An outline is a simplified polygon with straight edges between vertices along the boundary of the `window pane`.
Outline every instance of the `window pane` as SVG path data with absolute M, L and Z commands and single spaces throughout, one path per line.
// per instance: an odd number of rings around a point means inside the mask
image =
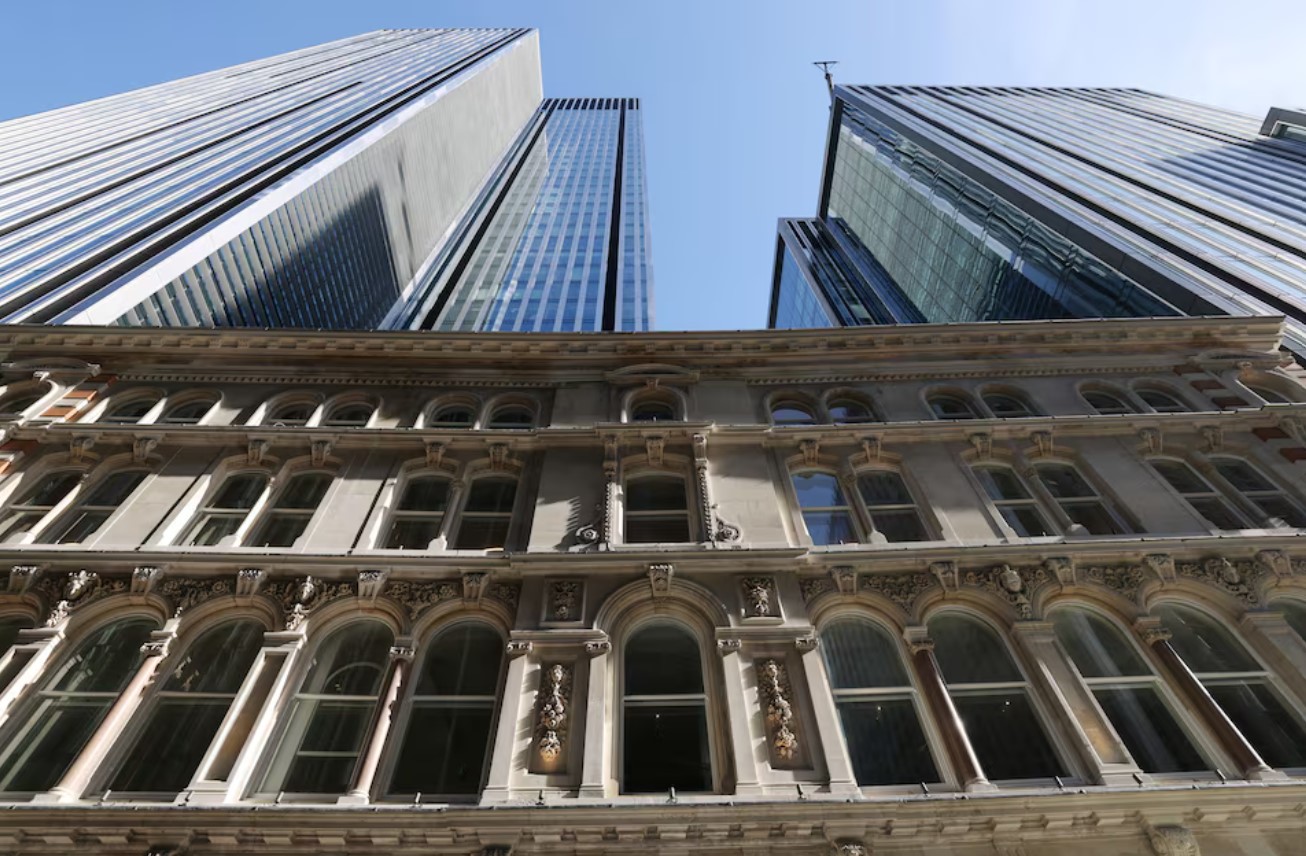
M 1119 525 L 1115 519 L 1100 502 L 1077 502 L 1063 504 L 1063 509 L 1072 522 L 1083 526 L 1090 534 L 1099 535 L 1123 534 L 1129 531 Z
M 491 732 L 494 711 L 487 705 L 431 704 L 417 703 L 410 716 L 402 751 L 398 758 L 390 792 L 402 794 L 447 795 L 474 795 L 480 792 Z
M 675 412 L 671 405 L 660 402 L 645 402 L 636 405 L 632 412 L 632 421 L 671 421 L 676 419 Z
M 1244 461 L 1225 459 L 1212 461 L 1217 472 L 1239 491 L 1273 491 L 1278 489 Z
M 843 619 L 831 622 L 821 632 L 822 651 L 834 689 L 886 687 L 906 687 L 910 685 L 898 647 L 886 631 L 868 622 L 855 619 Z
M 913 510 L 903 510 L 901 511 L 872 511 L 871 516 L 875 530 L 884 535 L 889 543 L 931 540 L 918 514 Z
M 261 474 L 248 473 L 229 477 L 211 503 L 212 507 L 231 509 L 251 509 L 266 487 L 267 477 Z
M 999 507 L 1002 515 L 1009 525 L 1018 536 L 1025 537 L 1037 537 L 1055 534 L 1039 512 L 1031 506 L 1009 506 Z
M 1163 626 L 1172 633 L 1170 644 L 1194 673 L 1259 671 L 1259 666 L 1233 638 L 1213 621 L 1192 610 L 1168 605 L 1162 605 L 1155 608 L 1154 613 L 1161 619 Z
M 17 504 L 49 507 L 55 505 L 65 497 L 81 481 L 83 473 L 76 471 L 65 471 L 51 474 L 43 479 Z
M 31 623 L 23 619 L 12 619 L 0 620 L 0 658 L 13 646 L 20 631 L 31 626 Z
M 1288 526 L 1300 528 L 1306 527 L 1306 516 L 1299 507 L 1280 496 L 1250 497 L 1267 518 L 1279 518 Z
M 1266 387 L 1249 385 L 1248 388 L 1268 403 L 1290 403 L 1286 397 L 1279 393 Z
M 276 500 L 274 507 L 296 509 L 316 509 L 333 478 L 327 473 L 311 473 L 294 476 Z
M 142 620 L 127 620 L 109 625 L 87 639 L 68 660 L 64 662 L 52 677 L 51 689 L 63 692 L 99 692 L 118 693 L 125 687 L 141 660 L 140 648 L 147 640 L 155 626 L 153 622 Z
M 135 423 L 152 409 L 157 400 L 152 398 L 130 402 L 110 409 L 103 421 L 117 423 Z
M 490 421 L 489 428 L 524 428 L 533 426 L 534 415 L 528 409 L 517 407 L 510 407 L 496 410 Z
M 385 626 L 370 620 L 339 631 L 326 642 L 317 657 L 303 692 L 321 694 L 368 696 L 377 694 L 387 665 L 393 637 Z
M 1278 600 L 1271 604 L 1273 608 L 1281 612 L 1290 626 L 1302 639 L 1306 642 L 1306 605 L 1291 600 Z
M 517 483 L 515 479 L 489 478 L 480 478 L 472 482 L 465 510 L 469 512 L 498 512 L 507 513 L 512 511 Z
M 93 535 L 111 515 L 110 511 L 95 511 L 75 510 L 69 517 L 63 532 L 55 539 L 57 543 L 78 543 Z
M 1152 390 L 1141 390 L 1137 392 L 1141 399 L 1155 410 L 1162 412 L 1180 412 L 1189 409 L 1168 393 Z
M 705 710 L 701 703 L 693 706 L 627 706 L 623 725 L 623 793 L 666 793 L 672 786 L 681 792 L 710 791 L 712 787 Z
M 1270 766 L 1278 768 L 1306 767 L 1306 731 L 1280 700 L 1269 686 L 1261 681 L 1228 685 L 1207 685 L 1208 691 L 1237 728 Z
M 805 408 L 794 404 L 782 403 L 774 406 L 771 412 L 772 422 L 778 425 L 787 424 L 815 424 L 815 416 Z
M 100 506 L 117 506 L 127 499 L 134 490 L 146 478 L 146 473 L 138 471 L 114 473 L 102 481 L 82 502 L 87 505 Z
M 0 526 L 0 541 L 9 541 L 31 530 L 44 519 L 46 512 L 18 513 L 9 515 Z
M 991 780 L 1046 778 L 1065 774 L 1023 690 L 975 695 L 959 694 L 954 696 L 955 705 L 984 773 Z
M 935 618 L 928 623 L 929 633 L 935 644 L 935 654 L 945 681 L 950 684 L 965 683 L 1010 682 L 1023 680 L 1005 647 L 994 632 L 976 620 L 954 615 L 944 615 Z
M 1041 481 L 1052 495 L 1058 498 L 1095 496 L 1096 492 L 1087 483 L 1073 467 L 1062 465 L 1043 465 L 1036 468 Z
M 1197 771 L 1211 769 L 1188 740 L 1182 729 L 1153 687 L 1094 689 L 1094 695 L 1137 764 L 1144 772 L 1159 773 Z
M 442 516 L 432 518 L 408 519 L 395 519 L 385 545 L 385 549 L 407 549 L 414 550 L 427 549 L 431 543 L 438 535 L 442 521 Z
M 316 409 L 316 405 L 308 404 L 296 404 L 284 406 L 275 411 L 270 421 L 274 423 L 280 422 L 288 426 L 305 425 Z
M 836 478 L 828 473 L 809 472 L 795 474 L 792 479 L 800 507 L 809 508 L 833 507 L 846 505 L 841 489 Z
M 505 546 L 510 526 L 510 520 L 506 518 L 479 518 L 464 517 L 459 527 L 458 535 L 453 549 L 497 549 Z
M 1178 492 L 1184 494 L 1209 492 L 1213 490 L 1210 486 L 1187 465 L 1176 461 L 1155 460 L 1150 463 L 1156 471 Z
M 166 413 L 163 421 L 175 424 L 193 424 L 199 422 L 213 406 L 213 401 L 202 400 L 183 404 L 173 408 Z
M 1029 498 L 1029 494 L 1021 481 L 1010 470 L 1003 468 L 983 467 L 974 469 L 976 476 L 990 499 L 994 500 L 1015 499 L 1024 499 Z
M 835 512 L 803 512 L 803 519 L 814 546 L 849 543 L 855 543 L 859 540 L 852 524 L 850 513 L 843 511 Z
M 684 514 L 666 517 L 654 516 L 628 517 L 626 521 L 625 542 L 630 543 L 687 543 L 691 541 L 688 520 Z
M 359 404 L 346 406 L 338 409 L 325 421 L 328 426 L 358 426 L 365 425 L 371 418 L 374 409 L 369 405 Z
M 683 510 L 687 508 L 687 499 L 684 481 L 679 478 L 653 477 L 631 478 L 626 485 L 626 507 L 628 511 Z
M 1099 392 L 1089 392 L 1084 395 L 1085 400 L 1101 414 L 1131 413 L 1133 409 L 1122 400 L 1110 394 Z
M 230 699 L 187 700 L 179 699 L 162 699 L 145 724 L 140 738 L 126 758 L 123 766 L 110 783 L 112 791 L 177 793 L 186 788 L 195 774 L 230 706 Z
M 1190 505 L 1216 529 L 1233 530 L 1245 528 L 1248 524 L 1240 517 L 1234 514 L 1224 501 L 1214 498 L 1207 498 L 1198 497 L 1189 499 Z
M 897 472 L 881 471 L 862 475 L 858 479 L 858 485 L 862 498 L 868 506 L 883 505 L 909 505 L 915 503 L 902 478 Z
M 113 698 L 93 698 L 85 700 L 66 699 L 44 701 L 15 740 L 0 765 L 0 791 L 15 792 L 38 792 L 48 790 L 58 783 L 92 735 L 113 702 Z
M 439 410 L 432 420 L 432 424 L 447 427 L 469 427 L 475 422 L 475 415 L 472 410 L 462 407 L 452 407 Z
M 844 701 L 838 704 L 839 713 L 857 781 L 862 785 L 887 785 L 937 782 L 939 778 L 913 703 L 909 699 Z
M 348 788 L 357 756 L 373 714 L 374 702 L 325 702 L 300 702 L 313 707 L 312 719 L 300 746 L 300 751 L 292 762 L 284 784 L 279 790 L 307 793 L 342 793 Z
M 871 421 L 873 417 L 868 407 L 854 401 L 840 400 L 830 404 L 828 409 L 831 419 L 835 423 L 853 423 Z
M 694 637 L 684 630 L 672 625 L 658 624 L 638 631 L 627 643 L 625 658 L 625 695 L 701 694 L 703 690 L 702 667 L 699 647 Z
M 221 517 L 207 516 L 202 518 L 189 544 L 197 546 L 213 546 L 218 544 L 223 538 L 236 532 L 243 522 L 244 517 Z
M 1082 609 L 1059 609 L 1052 614 L 1055 636 L 1065 649 L 1081 675 L 1086 678 L 1148 675 L 1152 671 L 1122 634 L 1104 619 Z
M 402 510 L 441 512 L 446 510 L 450 484 L 447 479 L 434 477 L 412 478 L 407 483 L 397 507 Z
M 162 685 L 163 691 L 235 694 L 239 689 L 262 644 L 264 631 L 262 626 L 253 621 L 236 621 L 211 629 L 194 642 L 175 666 Z
M 969 404 L 959 399 L 949 396 L 935 396 L 930 398 L 928 402 L 936 417 L 943 419 L 970 419 L 975 417 L 975 413 Z
M 1022 401 L 1012 396 L 1001 394 L 989 394 L 984 397 L 984 402 L 997 417 L 1015 417 L 1028 416 L 1032 414 L 1031 408 Z
M 415 691 L 419 695 L 457 695 L 494 696 L 498 694 L 499 675 L 504 655 L 504 641 L 494 630 L 479 624 L 470 623 L 458 625 L 440 634 L 425 658 L 422 674 Z
M 310 518 L 303 516 L 296 516 L 290 517 L 273 514 L 269 515 L 259 534 L 251 539 L 251 546 L 268 547 L 291 547 L 303 533 L 310 522 Z

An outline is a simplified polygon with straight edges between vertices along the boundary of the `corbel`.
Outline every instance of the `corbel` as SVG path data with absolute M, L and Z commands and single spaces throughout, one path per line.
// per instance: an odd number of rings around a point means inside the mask
M 332 447 L 332 442 L 328 439 L 316 439 L 311 442 L 310 449 L 311 462 L 314 467 L 319 467 L 324 466 Z
M 463 600 L 470 605 L 479 605 L 488 587 L 489 574 L 485 572 L 467 572 L 462 575 Z
M 1052 431 L 1048 430 L 1031 431 L 1030 439 L 1033 444 L 1036 456 L 1049 456 L 1053 454 L 1054 445 Z
M 13 594 L 23 594 L 31 587 L 41 570 L 41 566 L 35 565 L 16 565 L 11 567 L 8 582 L 8 593 Z
M 839 593 L 843 595 L 854 595 L 856 591 L 857 576 L 855 568 L 849 565 L 832 566 L 829 573 Z
M 98 435 L 79 435 L 71 438 L 69 442 L 69 453 L 70 459 L 74 462 L 84 462 L 90 459 L 90 451 L 98 439 Z
M 654 599 L 659 599 L 669 594 L 674 574 L 674 566 L 669 563 L 656 563 L 648 565 L 647 574 L 651 588 L 651 592 Z
M 157 437 L 136 437 L 133 441 L 132 454 L 133 462 L 138 463 L 145 463 L 152 452 L 157 446 L 159 441 Z
M 143 595 L 151 592 L 163 574 L 163 569 L 156 566 L 137 566 L 133 571 L 130 583 L 130 593 Z
M 1202 426 L 1198 429 L 1204 441 L 1204 452 L 1211 453 L 1220 452 L 1223 448 L 1223 432 L 1221 426 Z
M 250 438 L 247 447 L 247 464 L 253 466 L 259 466 L 263 464 L 265 458 L 270 445 L 269 440 L 260 438 Z
M 653 435 L 645 438 L 646 450 L 647 457 L 650 464 L 655 467 L 663 467 L 665 443 L 665 436 L 661 435 Z
M 930 563 L 929 568 L 930 572 L 937 578 L 942 588 L 946 591 L 956 591 L 959 586 L 959 572 L 957 562 L 949 560 Z
M 251 567 L 238 570 L 236 577 L 236 595 L 241 596 L 252 596 L 257 594 L 267 580 L 268 574 L 265 569 Z
M 1162 451 L 1163 445 L 1163 437 L 1160 429 L 1155 427 L 1142 428 L 1137 434 L 1141 442 L 1143 452 L 1147 454 L 1156 454 Z
M 981 460 L 989 460 L 992 456 L 992 434 L 988 432 L 978 432 L 970 435 L 968 439 L 977 456 Z
M 1172 555 L 1163 553 L 1143 555 L 1143 564 L 1164 582 L 1174 581 L 1176 577 L 1175 561 Z
M 360 598 L 373 601 L 383 592 L 389 573 L 387 569 L 370 569 L 359 571 L 357 583 L 358 594 Z
M 1043 566 L 1046 572 L 1063 586 L 1075 585 L 1076 581 L 1076 567 L 1073 557 L 1048 557 L 1043 562 Z
M 818 464 L 820 452 L 820 443 L 818 439 L 813 438 L 800 441 L 799 446 L 805 466 L 814 466 Z

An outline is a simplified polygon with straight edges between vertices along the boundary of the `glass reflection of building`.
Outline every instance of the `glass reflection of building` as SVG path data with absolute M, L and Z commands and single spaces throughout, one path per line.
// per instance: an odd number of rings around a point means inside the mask
M 818 218 L 781 221 L 770 321 L 772 327 L 1185 314 L 1288 314 L 1290 344 L 1306 345 L 1306 149 L 1277 123 L 1267 131 L 1249 117 L 1134 90 L 836 86 Z

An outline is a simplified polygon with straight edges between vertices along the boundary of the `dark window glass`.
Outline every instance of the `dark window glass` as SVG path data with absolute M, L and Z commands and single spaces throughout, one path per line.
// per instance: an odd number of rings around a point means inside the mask
M 1306 605 L 1293 600 L 1278 600 L 1274 602 L 1273 607 L 1281 612 L 1290 626 L 1302 639 L 1306 642 Z
M 196 640 L 176 663 L 164 682 L 139 737 L 110 786 L 112 791 L 177 793 L 186 788 L 196 773 L 262 644 L 264 628 L 255 621 L 238 621 L 213 628 Z
M 876 471 L 858 476 L 858 488 L 871 520 L 874 530 L 883 535 L 888 542 L 901 542 L 929 540 L 930 536 L 925 528 L 914 500 L 900 474 L 890 471 Z
M 100 421 L 113 424 L 135 424 L 149 412 L 157 402 L 158 398 L 137 399 L 115 406 L 112 403 Z
M 517 485 L 516 479 L 496 477 L 481 477 L 472 482 L 461 518 L 458 534 L 454 544 L 454 549 L 491 549 L 502 548 L 506 541 L 510 526 Z
M 208 412 L 212 409 L 214 402 L 209 400 L 198 400 L 177 405 L 166 412 L 161 421 L 168 424 L 198 424 Z
M 1022 537 L 1034 537 L 1055 534 L 1022 481 L 1010 470 L 1004 467 L 981 467 L 973 469 L 977 478 L 988 496 L 1015 534 Z
M 104 479 L 87 493 L 69 513 L 51 531 L 47 532 L 44 539 L 58 543 L 80 543 L 96 533 L 114 512 L 122 505 L 148 474 L 141 471 L 126 471 L 112 474 Z
M 439 534 L 447 506 L 450 484 L 448 479 L 436 476 L 422 476 L 408 479 L 393 515 L 391 530 L 385 545 L 388 549 L 426 549 Z
M 83 475 L 81 470 L 56 471 L 44 477 L 16 502 L 11 505 L 0 525 L 0 541 L 9 541 L 29 531 L 34 527 L 81 482 Z
M 1034 411 L 1028 404 L 1012 395 L 995 393 L 990 393 L 983 397 L 984 402 L 995 416 L 1002 418 L 1014 418 L 1027 417 L 1035 415 Z
M 1151 464 L 1155 471 L 1179 493 L 1183 495 L 1190 506 L 1214 528 L 1231 530 L 1245 528 L 1247 523 L 1210 484 L 1185 463 L 1168 460 L 1151 460 Z
M 1036 468 L 1040 480 L 1051 495 L 1055 498 L 1072 522 L 1082 525 L 1089 533 L 1097 535 L 1120 534 L 1128 531 L 1091 486 L 1074 467 L 1063 464 L 1043 464 Z
M 0 621 L 0 659 L 15 644 L 18 634 L 21 630 L 30 628 L 32 624 L 29 620 L 21 618 L 7 618 Z
M 782 401 L 773 405 L 771 409 L 771 417 L 774 425 L 806 425 L 815 424 L 816 420 L 812 411 L 804 405 L 787 401 Z
M 1084 392 L 1084 398 L 1099 414 L 1108 415 L 1133 413 L 1134 409 L 1121 398 L 1108 393 L 1097 391 Z
M 1267 403 L 1290 403 L 1290 400 L 1282 394 L 1267 387 L 1261 386 L 1247 386 L 1250 390 L 1260 397 Z
M 1190 409 L 1182 403 L 1175 397 L 1167 393 L 1156 390 L 1143 389 L 1137 391 L 1138 397 L 1154 410 L 1162 413 L 1185 412 Z
M 10 421 L 23 417 L 21 416 L 47 393 L 43 391 L 39 393 L 17 394 L 0 400 L 0 420 Z
M 374 409 L 371 405 L 363 404 L 352 404 L 335 409 L 324 422 L 327 427 L 365 427 L 371 418 Z
M 520 406 L 509 406 L 496 409 L 490 420 L 488 427 L 492 429 L 518 429 L 529 428 L 534 425 L 534 414 L 527 408 Z
M 712 785 L 701 655 L 698 644 L 689 633 L 675 626 L 657 624 L 639 631 L 627 641 L 624 661 L 622 791 L 626 793 L 664 792 L 673 787 L 680 791 L 711 791 Z
M 277 497 L 272 506 L 266 513 L 256 535 L 250 539 L 250 546 L 267 547 L 292 547 L 306 529 L 332 481 L 332 475 L 325 473 L 302 473 L 292 477 Z
M 432 427 L 448 427 L 467 428 L 472 426 L 475 421 L 475 414 L 471 408 L 460 406 L 444 407 L 435 413 L 431 423 Z
M 188 543 L 199 546 L 216 546 L 221 540 L 237 531 L 265 489 L 268 480 L 266 475 L 261 473 L 243 473 L 230 476 L 198 516 Z
M 306 425 L 316 409 L 316 405 L 311 403 L 294 403 L 281 406 L 275 409 L 267 421 L 272 424 L 287 427 L 298 427 Z
M 1220 458 L 1212 461 L 1217 472 L 1249 501 L 1258 507 L 1268 522 L 1272 518 L 1286 526 L 1297 527 L 1306 527 L 1306 512 L 1283 491 L 1244 461 L 1236 459 Z
M 929 397 L 927 401 L 936 418 L 946 420 L 973 419 L 977 416 L 972 406 L 964 400 L 955 396 L 947 395 L 935 395 Z
M 631 421 L 639 422 L 662 421 L 673 421 L 677 419 L 675 408 L 671 404 L 660 401 L 643 401 L 635 404 L 631 411 Z
M 832 422 L 836 424 L 853 424 L 874 421 L 874 415 L 867 406 L 857 401 L 849 399 L 837 399 L 829 403 L 828 411 Z
M 817 472 L 794 473 L 792 480 L 809 536 L 815 545 L 853 543 L 859 540 L 852 520 L 851 511 L 836 478 L 832 474 Z

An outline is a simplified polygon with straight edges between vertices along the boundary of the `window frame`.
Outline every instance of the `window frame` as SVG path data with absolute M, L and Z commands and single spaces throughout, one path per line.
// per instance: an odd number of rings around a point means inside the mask
M 1059 525 L 1059 518 L 1046 507 L 1046 501 L 1037 490 L 1032 489 L 1028 479 L 1023 475 L 1015 462 L 999 459 L 967 460 L 967 472 L 979 496 L 989 510 L 1004 537 L 1009 538 L 1024 539 L 1058 537 L 1064 535 Z M 991 497 L 978 471 L 986 469 L 1006 470 L 1027 495 L 1023 498 L 1010 499 L 1006 498 L 998 499 Z M 1049 531 L 1038 535 L 1025 535 L 1016 530 L 1002 510 L 1006 508 L 1016 508 L 1027 507 L 1033 511 Z
M 63 506 L 54 517 L 43 520 L 39 530 L 33 530 L 34 536 L 32 543 L 51 544 L 74 544 L 86 547 L 92 544 L 130 508 L 133 499 L 147 484 L 156 472 L 146 464 L 122 464 L 112 465 L 106 461 L 96 472 L 89 473 L 62 502 Z M 86 501 L 115 476 L 138 472 L 142 477 L 118 505 L 87 505 Z M 80 511 L 87 511 L 105 514 L 99 524 L 80 541 L 62 541 L 78 522 L 72 517 Z M 53 535 L 56 540 L 49 540 Z
M 1133 385 L 1132 390 L 1136 398 L 1145 408 L 1144 413 L 1164 414 L 1200 412 L 1199 408 L 1194 408 L 1190 402 L 1176 391 L 1166 385 L 1150 382 Z M 1176 408 L 1159 409 L 1143 397 L 1147 394 L 1156 394 L 1164 396 L 1173 400 L 1177 406 Z
M 969 393 L 950 389 L 932 389 L 923 393 L 922 397 L 927 411 L 932 419 L 936 421 L 951 422 L 980 420 L 984 418 L 984 412 L 977 406 L 975 401 Z M 936 405 L 936 401 L 948 401 L 961 405 L 967 415 L 941 415 Z
M 216 473 L 207 486 L 198 506 L 189 516 L 188 522 L 181 528 L 176 537 L 177 545 L 192 548 L 227 548 L 240 546 L 246 538 L 252 522 L 267 502 L 274 475 L 268 468 L 243 466 Z M 257 475 L 263 478 L 264 484 L 253 504 L 248 509 L 231 509 L 212 505 L 231 480 L 246 475 Z M 240 524 L 227 535 L 221 537 L 216 545 L 200 545 L 192 543 L 202 525 L 211 517 L 234 518 L 236 511 L 243 511 Z M 227 539 L 227 543 L 223 546 L 222 541 Z
M 1141 412 L 1127 391 L 1101 385 L 1092 385 L 1078 389 L 1081 400 L 1093 411 L 1093 415 L 1106 416 L 1123 416 L 1136 415 Z M 1112 408 L 1108 411 L 1104 411 L 1096 405 L 1088 397 L 1093 395 L 1098 395 L 1110 397 L 1118 403 L 1119 408 Z
M 439 542 L 447 544 L 451 519 L 455 518 L 454 511 L 461 498 L 457 482 L 449 471 L 420 466 L 402 473 L 394 483 L 390 499 L 375 548 L 411 552 L 421 552 L 440 548 L 430 546 Z M 444 510 L 437 512 L 422 510 L 401 509 L 400 504 L 408 488 L 412 483 L 428 479 L 446 481 L 447 488 Z M 404 520 L 427 520 L 438 518 L 435 534 L 426 547 L 390 547 L 389 543 L 397 524 Z
M 1302 518 L 1306 518 L 1306 506 L 1294 492 L 1283 486 L 1275 476 L 1267 473 L 1264 468 L 1249 460 L 1249 456 L 1227 453 L 1206 455 L 1206 462 L 1211 466 L 1211 474 L 1218 483 L 1216 487 L 1227 495 L 1253 524 L 1253 528 L 1298 528 L 1285 521 L 1285 527 L 1271 525 L 1270 518 L 1255 497 L 1277 498 L 1294 509 Z M 1259 489 L 1252 491 L 1237 487 L 1219 468 L 1221 462 L 1229 462 L 1244 466 L 1254 475 L 1269 485 L 1269 489 Z
M 0 544 L 15 545 L 37 543 L 35 539 L 44 529 L 65 512 L 87 482 L 92 471 L 81 465 L 57 465 L 43 470 L 39 469 L 31 473 L 30 484 L 21 492 L 15 491 L 16 499 L 6 504 L 0 514 L 0 530 L 19 515 L 41 514 L 16 540 L 6 537 L 0 531 Z M 67 473 L 76 473 L 79 480 L 51 506 L 40 506 L 21 501 L 38 493 L 47 481 Z
M 456 515 L 451 523 L 446 523 L 448 549 L 480 553 L 491 550 L 511 550 L 516 544 L 523 522 L 522 504 L 524 500 L 523 474 L 515 470 L 498 470 L 486 468 L 474 472 L 465 477 L 463 486 L 458 490 Z M 475 516 L 482 515 L 507 516 L 508 526 L 503 539 L 504 543 L 501 547 L 459 547 L 459 538 L 469 514 Z M 474 491 L 476 482 L 488 479 L 511 479 L 516 483 L 512 507 L 508 512 L 467 512 L 467 506 Z
M 787 495 L 794 513 L 797 531 L 804 546 L 817 547 L 836 547 L 852 545 L 865 545 L 868 541 L 865 524 L 860 518 L 855 506 L 861 502 L 860 493 L 854 480 L 852 489 L 858 493 L 856 501 L 849 500 L 849 488 L 834 467 L 820 465 L 804 465 L 787 468 L 788 478 L 786 482 Z M 845 503 L 841 506 L 816 506 L 806 507 L 802 505 L 795 479 L 808 474 L 820 474 L 832 478 Z M 854 537 L 853 541 L 819 545 L 812 536 L 806 518 L 806 513 L 836 513 L 841 510 L 845 513 Z
M 823 412 L 817 402 L 808 395 L 792 390 L 780 390 L 770 394 L 765 398 L 766 423 L 776 428 L 809 427 L 822 424 Z M 777 420 L 775 412 L 787 409 L 807 414 L 808 421 L 792 420 Z
M 366 428 L 372 427 L 378 415 L 380 409 L 377 403 L 369 398 L 353 396 L 330 401 L 324 406 L 319 426 L 339 429 Z M 338 414 L 353 408 L 364 408 L 368 410 L 367 418 L 360 423 L 356 420 L 345 422 L 338 421 Z
M 1194 515 L 1206 525 L 1207 531 L 1214 532 L 1240 531 L 1255 527 L 1240 503 L 1232 501 L 1225 491 L 1215 484 L 1200 469 L 1184 458 L 1171 455 L 1153 455 L 1146 458 L 1149 467 L 1166 489 L 1181 500 L 1190 511 Z M 1156 466 L 1157 462 L 1181 465 L 1210 489 L 1207 491 L 1187 493 L 1180 491 Z M 1211 499 L 1220 504 L 1235 520 L 1244 524 L 1238 529 L 1229 529 L 1218 526 L 1194 505 L 1190 497 L 1196 497 L 1200 499 Z
M 301 548 L 300 542 L 308 536 L 315 520 L 324 507 L 328 505 L 340 474 L 336 469 L 328 466 L 296 466 L 279 475 L 266 486 L 260 500 L 251 510 L 250 517 L 255 519 L 249 529 L 240 535 L 238 546 L 262 549 L 292 550 Z M 327 483 L 321 497 L 312 509 L 291 507 L 283 508 L 278 505 L 296 479 L 315 475 L 327 476 Z M 252 544 L 277 517 L 292 519 L 305 519 L 304 526 L 292 544 L 278 547 Z
M 0 395 L 0 424 L 20 421 L 28 417 L 34 407 L 44 401 L 55 389 L 53 385 L 47 382 L 30 381 L 24 382 L 9 384 Z M 9 409 L 7 402 L 16 399 L 20 400 L 32 395 L 36 397 L 20 410 L 14 411 Z
M 165 399 L 165 404 L 156 423 L 164 425 L 202 425 L 219 402 L 219 398 L 206 394 L 200 394 L 179 398 Z M 193 420 L 178 421 L 173 415 L 176 410 L 197 405 L 205 405 L 205 411 L 198 417 Z
M 678 470 L 646 466 L 633 468 L 623 473 L 620 508 L 621 540 L 622 544 L 643 546 L 662 543 L 689 544 L 700 543 L 703 539 L 696 513 L 696 498 L 688 476 Z M 629 500 L 629 484 L 634 481 L 658 479 L 677 480 L 682 486 L 685 499 L 684 516 L 688 540 L 679 542 L 641 541 L 629 541 L 629 524 L 631 513 L 649 519 L 680 514 L 679 510 L 631 510 Z
M 998 419 L 1026 419 L 1043 417 L 1045 414 L 1035 406 L 1030 397 L 1022 391 L 1006 387 L 989 387 L 980 390 L 978 398 L 988 417 Z M 1001 398 L 1009 400 L 1019 406 L 1023 412 L 1016 414 L 999 414 L 990 403 L 990 398 L 995 399 Z
M 1034 486 L 1049 509 L 1053 510 L 1055 522 L 1065 536 L 1122 537 L 1138 534 L 1141 528 L 1120 510 L 1120 505 L 1114 497 L 1105 493 L 1093 475 L 1085 473 L 1085 468 L 1079 462 L 1057 457 L 1042 457 L 1030 463 L 1034 474 Z M 1086 530 L 1075 534 L 1069 530 L 1077 523 L 1067 510 L 1067 505 L 1086 505 L 1097 504 L 1106 516 L 1114 523 L 1119 531 L 1114 533 L 1093 533 Z M 1054 494 L 1043 479 L 1042 469 L 1053 467 L 1064 467 L 1070 469 L 1093 494 L 1087 496 L 1061 498 Z
M 861 525 L 866 534 L 865 542 L 873 544 L 881 543 L 900 544 L 921 544 L 941 539 L 940 528 L 929 504 L 920 499 L 921 492 L 902 466 L 881 465 L 856 467 L 852 473 L 852 489 L 855 494 L 859 514 L 863 516 Z M 876 536 L 884 534 L 875 522 L 875 513 L 867 501 L 861 487 L 861 480 L 866 477 L 884 473 L 892 474 L 898 478 L 907 494 L 913 501 L 909 504 L 889 504 L 873 506 L 882 512 L 894 512 L 913 511 L 925 537 L 919 540 L 892 541 L 886 537 L 882 543 Z

